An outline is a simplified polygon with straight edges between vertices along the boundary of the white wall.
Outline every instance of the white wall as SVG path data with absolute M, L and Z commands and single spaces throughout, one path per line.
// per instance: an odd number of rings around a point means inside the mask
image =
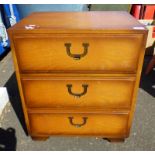
M 0 116 L 4 108 L 9 101 L 9 99 L 6 87 L 0 87 Z

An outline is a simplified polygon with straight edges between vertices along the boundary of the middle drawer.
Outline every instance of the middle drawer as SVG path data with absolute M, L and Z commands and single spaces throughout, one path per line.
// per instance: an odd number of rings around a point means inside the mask
M 44 108 L 67 107 L 89 107 L 112 108 L 129 108 L 131 104 L 131 101 L 134 88 L 135 78 L 123 78 L 119 77 L 115 78 L 87 77 L 51 77 L 22 77 L 22 83 L 24 95 L 26 103 L 29 108 Z

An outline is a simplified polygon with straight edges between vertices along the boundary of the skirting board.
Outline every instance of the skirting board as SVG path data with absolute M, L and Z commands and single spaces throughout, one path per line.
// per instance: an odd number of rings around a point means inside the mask
M 0 117 L 1 115 L 3 110 L 9 101 L 8 93 L 6 87 L 0 87 Z

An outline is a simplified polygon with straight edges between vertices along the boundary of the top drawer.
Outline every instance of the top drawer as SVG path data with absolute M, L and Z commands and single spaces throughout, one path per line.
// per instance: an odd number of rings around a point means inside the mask
M 131 73 L 135 73 L 137 68 L 139 57 L 140 52 L 143 39 L 143 34 L 109 34 L 96 36 L 92 35 L 83 35 L 85 34 L 77 35 L 78 34 L 72 35 L 58 35 L 54 34 L 44 35 L 34 34 L 32 35 L 23 35 L 17 36 L 19 35 L 14 36 L 14 40 L 16 55 L 18 60 L 19 68 L 21 72 L 59 72 L 63 71 L 72 72 L 82 72 L 111 73 L 109 72 L 118 73 L 124 72 Z

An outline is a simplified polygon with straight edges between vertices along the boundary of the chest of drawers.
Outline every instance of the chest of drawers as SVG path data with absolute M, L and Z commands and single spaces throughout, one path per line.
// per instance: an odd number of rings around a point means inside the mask
M 29 134 L 35 139 L 45 139 L 52 135 L 70 135 L 93 136 L 99 136 L 114 141 L 122 140 L 129 136 L 135 109 L 137 94 L 144 55 L 147 33 L 147 29 L 126 12 L 58 12 L 56 13 L 34 13 L 19 22 L 8 30 L 11 41 L 11 46 L 15 67 L 18 84 L 20 92 L 25 120 Z

